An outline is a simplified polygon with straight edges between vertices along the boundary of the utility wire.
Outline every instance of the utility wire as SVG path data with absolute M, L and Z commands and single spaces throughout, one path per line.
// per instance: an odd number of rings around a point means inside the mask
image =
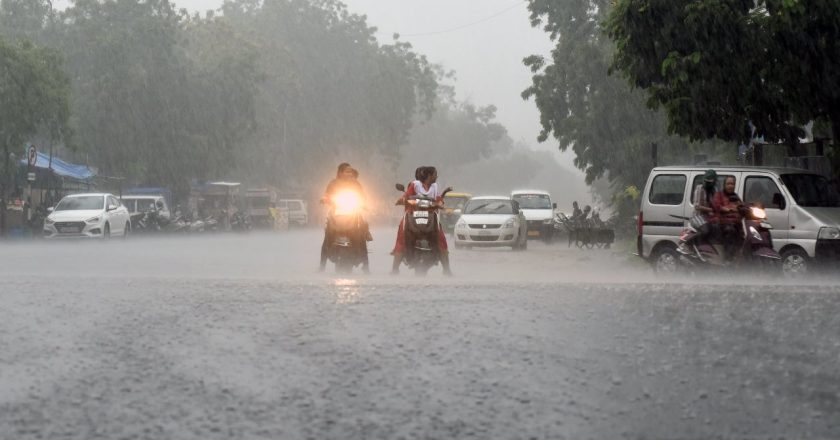
M 523 0 L 489 16 L 473 22 L 457 26 L 452 28 L 435 31 L 409 34 L 396 33 L 403 37 L 411 37 L 428 36 L 442 34 L 457 31 L 483 23 L 497 17 L 514 9 L 528 2 L 528 0 Z

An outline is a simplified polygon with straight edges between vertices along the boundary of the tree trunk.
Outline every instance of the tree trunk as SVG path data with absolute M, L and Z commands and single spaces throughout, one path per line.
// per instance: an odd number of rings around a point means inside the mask
M 3 166 L 2 173 L 0 173 L 0 237 L 6 237 L 6 218 L 7 196 L 8 181 L 10 176 L 9 169 L 9 159 L 8 144 L 4 138 L 3 141 Z
M 830 160 L 832 169 L 832 175 L 835 180 L 840 180 L 840 109 L 829 116 L 832 127 L 832 140 Z

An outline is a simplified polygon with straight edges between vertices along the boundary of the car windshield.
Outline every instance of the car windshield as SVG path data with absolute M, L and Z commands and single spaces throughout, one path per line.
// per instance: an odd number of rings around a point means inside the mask
M 444 197 L 444 203 L 448 208 L 457 209 L 462 209 L 464 206 L 467 200 L 465 197 Z
M 100 210 L 104 208 L 104 196 L 81 196 L 79 197 L 68 197 L 61 200 L 54 210 L 56 211 L 90 210 Z
M 513 203 L 509 200 L 471 200 L 467 205 L 465 211 L 466 214 L 513 214 Z
M 826 178 L 822 176 L 813 174 L 784 174 L 780 177 L 798 205 L 804 207 L 840 207 L 840 196 Z
M 549 195 L 535 194 L 521 194 L 513 196 L 513 200 L 517 201 L 521 209 L 552 209 Z
M 267 208 L 270 202 L 270 198 L 267 196 L 259 196 L 255 197 L 250 197 L 250 206 L 253 208 Z
M 136 199 L 136 206 L 137 212 L 148 212 L 153 210 L 155 206 L 155 199 L 147 198 L 142 199 Z

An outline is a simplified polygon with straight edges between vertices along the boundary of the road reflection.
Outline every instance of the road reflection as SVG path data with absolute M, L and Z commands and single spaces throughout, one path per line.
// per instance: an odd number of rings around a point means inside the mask
M 336 291 L 336 304 L 353 304 L 358 302 L 360 289 L 357 280 L 351 279 L 336 279 L 333 284 L 338 288 Z

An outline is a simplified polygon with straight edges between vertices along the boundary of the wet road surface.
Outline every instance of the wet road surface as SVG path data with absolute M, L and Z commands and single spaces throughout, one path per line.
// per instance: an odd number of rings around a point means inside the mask
M 646 269 L 619 251 L 581 251 L 533 243 L 524 254 L 507 250 L 453 251 L 454 279 L 443 279 L 436 268 L 428 278 L 387 275 L 392 231 L 377 229 L 372 247 L 372 276 L 346 277 L 315 273 L 320 236 L 317 231 L 161 239 L 134 239 L 127 242 L 18 245 L 0 247 L 2 286 L 0 296 L 0 438 L 140 439 L 289 438 L 562 438 L 701 439 L 840 438 L 840 289 L 833 280 L 809 280 L 806 286 L 722 280 L 711 285 L 655 280 Z

